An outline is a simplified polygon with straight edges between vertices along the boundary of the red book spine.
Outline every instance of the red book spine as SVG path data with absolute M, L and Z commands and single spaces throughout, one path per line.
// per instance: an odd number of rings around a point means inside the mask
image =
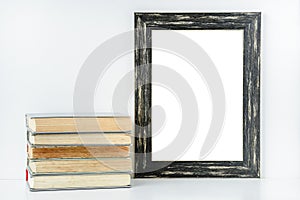
M 26 168 L 26 181 L 28 181 L 28 170 Z
M 28 181 L 28 170 L 26 168 L 25 178 L 26 176 L 26 181 Z M 28 154 L 28 148 L 29 148 L 27 143 L 26 148 L 27 156 Z

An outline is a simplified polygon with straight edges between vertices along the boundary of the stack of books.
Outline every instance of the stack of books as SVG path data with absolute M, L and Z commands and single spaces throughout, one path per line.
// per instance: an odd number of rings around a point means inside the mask
M 27 151 L 28 157 L 27 162 L 26 179 L 31 191 L 69 189 L 85 189 L 102 188 L 129 187 L 131 183 L 132 163 L 130 155 L 131 143 L 132 140 L 131 135 L 132 128 L 130 116 L 116 116 L 100 115 L 94 116 L 82 115 L 78 116 L 66 115 L 58 115 L 26 114 L 27 136 Z

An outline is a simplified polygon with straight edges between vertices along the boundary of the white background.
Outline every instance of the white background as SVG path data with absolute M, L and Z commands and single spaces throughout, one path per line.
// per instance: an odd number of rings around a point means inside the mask
M 1 93 L 0 106 L 0 161 L 0 179 L 23 179 L 25 168 L 25 131 L 24 114 L 30 112 L 71 112 L 73 105 L 73 93 L 75 80 L 82 64 L 89 54 L 99 45 L 110 37 L 133 28 L 133 11 L 182 11 L 207 12 L 218 11 L 263 11 L 262 54 L 262 114 L 261 149 L 262 177 L 273 178 L 300 178 L 300 55 L 300 7 L 299 0 L 212 0 L 208 1 L 194 0 L 154 0 L 150 1 L 142 0 L 118 0 L 110 1 L 88 0 L 84 1 L 74 0 L 25 1 L 1 0 L 0 5 L 0 89 Z M 110 101 L 110 97 L 103 93 L 97 109 L 105 108 Z M 123 70 L 130 70 L 133 66 L 133 62 L 129 59 L 120 65 Z

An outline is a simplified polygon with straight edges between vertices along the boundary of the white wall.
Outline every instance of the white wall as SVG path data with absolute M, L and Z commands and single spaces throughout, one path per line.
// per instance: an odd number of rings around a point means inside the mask
M 300 56 L 300 0 L 212 0 L 208 1 L 194 0 L 122 0 L 104 1 L 88 0 L 84 1 L 74 0 L 46 0 L 42 1 L 34 0 L 23 1 L 3 0 L 0 3 L 0 89 L 1 93 L 0 104 L 0 160 L 0 179 L 24 179 L 25 163 L 25 131 L 24 114 L 30 112 L 71 112 L 73 108 L 73 92 L 76 78 L 81 66 L 89 54 L 104 41 L 113 36 L 133 28 L 133 12 L 138 11 L 193 11 L 197 12 L 212 11 L 263 11 L 262 86 L 262 177 L 295 177 L 300 178 Z M 101 95 L 101 101 L 96 107 L 102 111 L 110 101 L 110 97 L 105 95 L 105 91 Z M 123 64 L 119 63 L 120 67 L 124 67 L 124 71 L 132 69 L 134 64 L 128 58 Z

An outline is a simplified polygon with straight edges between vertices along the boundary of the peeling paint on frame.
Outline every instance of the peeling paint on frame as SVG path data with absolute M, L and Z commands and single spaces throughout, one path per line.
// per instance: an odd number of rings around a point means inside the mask
M 259 178 L 260 176 L 260 59 L 261 13 L 257 12 L 236 12 L 232 13 L 135 13 L 135 84 L 135 154 L 135 178 L 161 178 L 198 177 Z M 244 53 L 243 98 L 243 129 L 243 161 L 177 161 L 169 163 L 167 166 L 155 171 L 150 170 L 164 161 L 152 161 L 149 157 L 151 150 L 151 84 L 144 83 L 151 83 L 151 38 L 148 31 L 149 27 L 157 29 L 186 30 L 209 29 L 213 30 L 220 29 L 244 29 Z

